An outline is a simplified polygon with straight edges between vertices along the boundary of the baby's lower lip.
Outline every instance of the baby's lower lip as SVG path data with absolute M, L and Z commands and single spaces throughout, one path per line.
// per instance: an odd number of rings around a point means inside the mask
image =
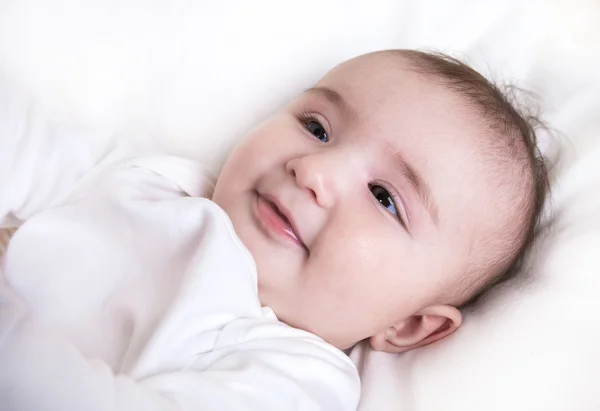
M 260 195 L 257 195 L 256 210 L 256 214 L 262 228 L 271 236 L 280 241 L 282 240 L 287 243 L 303 248 L 304 246 L 294 233 L 288 221 L 281 216 L 274 208 L 273 204 Z

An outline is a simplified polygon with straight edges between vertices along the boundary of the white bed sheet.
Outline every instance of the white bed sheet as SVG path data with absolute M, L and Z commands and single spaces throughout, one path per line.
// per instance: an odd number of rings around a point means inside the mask
M 0 3 L 0 69 L 74 122 L 93 127 L 113 128 L 142 144 L 158 144 L 169 151 L 199 158 L 217 172 L 229 148 L 251 127 L 340 61 L 364 52 L 391 47 L 422 47 L 456 54 L 497 80 L 508 79 L 537 92 L 542 100 L 546 119 L 557 131 L 554 138 L 542 137 L 546 152 L 561 159 L 553 173 L 553 206 L 538 248 L 521 280 L 495 290 L 466 320 L 463 329 L 445 342 L 403 355 L 377 354 L 361 347 L 352 354 L 361 367 L 364 390 L 361 410 L 453 411 L 490 410 L 600 410 L 600 400 L 596 392 L 600 361 L 596 351 L 600 341 L 600 165 L 600 34 L 596 25 L 600 18 L 600 3 L 594 0 L 514 1 L 483 2 L 472 0 L 370 0 L 242 1 L 218 2 L 179 0 L 56 0 L 5 0 Z

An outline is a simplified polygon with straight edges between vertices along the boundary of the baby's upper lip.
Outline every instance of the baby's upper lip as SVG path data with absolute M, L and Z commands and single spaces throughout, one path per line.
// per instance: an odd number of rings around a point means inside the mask
M 288 221 L 294 234 L 300 242 L 305 249 L 306 245 L 304 242 L 300 233 L 299 232 L 298 227 L 290 210 L 284 206 L 281 202 L 276 196 L 269 194 L 260 194 L 268 201 L 272 203 L 278 210 Z

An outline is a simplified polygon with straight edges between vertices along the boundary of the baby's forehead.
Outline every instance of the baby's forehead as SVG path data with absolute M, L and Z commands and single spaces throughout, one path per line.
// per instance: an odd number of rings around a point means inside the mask
M 316 87 L 334 91 L 354 110 L 354 115 L 364 122 L 385 124 L 398 128 L 398 132 L 403 131 L 421 135 L 437 132 L 436 128 L 442 125 L 447 129 L 452 127 L 465 128 L 484 127 L 484 122 L 480 115 L 463 96 L 429 75 L 424 75 L 413 69 L 409 60 L 401 55 L 393 55 L 389 56 L 385 53 L 375 53 L 347 61 L 339 65 L 326 74 L 316 85 Z M 468 142 L 470 146 L 478 142 L 476 140 Z
M 435 171 L 439 169 L 465 169 L 464 161 L 468 159 L 485 161 L 487 151 L 483 149 L 484 141 L 483 134 L 490 134 L 477 112 L 460 95 L 437 82 L 412 70 L 408 63 L 396 57 L 392 58 L 376 54 L 364 56 L 343 63 L 329 72 L 314 86 L 319 90 L 318 94 L 326 100 L 331 100 L 332 105 L 341 106 L 353 115 L 345 117 L 353 128 L 367 139 L 385 139 L 390 150 L 395 150 L 418 160 Z M 477 162 L 471 161 L 471 165 L 475 166 Z M 474 174 L 480 174 L 480 169 Z

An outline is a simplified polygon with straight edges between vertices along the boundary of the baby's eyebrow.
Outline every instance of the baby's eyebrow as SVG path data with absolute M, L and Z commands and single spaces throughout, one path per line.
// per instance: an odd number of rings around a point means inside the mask
M 398 151 L 392 151 L 392 157 L 394 162 L 416 191 L 420 201 L 427 211 L 435 225 L 438 226 L 439 221 L 438 218 L 438 208 L 432 196 L 430 188 L 426 182 L 413 166 L 404 159 Z
M 304 94 L 312 94 L 317 96 L 323 98 L 333 105 L 337 107 L 343 114 L 350 118 L 355 117 L 355 111 L 338 92 L 328 87 L 322 86 L 317 86 L 305 90 Z

